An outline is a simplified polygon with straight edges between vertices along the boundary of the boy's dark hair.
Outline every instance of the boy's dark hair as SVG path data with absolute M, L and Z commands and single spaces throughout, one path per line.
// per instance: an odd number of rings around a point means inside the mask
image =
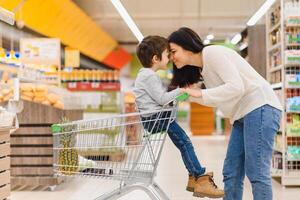
M 137 55 L 143 67 L 148 68 L 152 67 L 153 63 L 152 62 L 152 57 L 156 55 L 161 61 L 162 57 L 162 53 L 167 49 L 169 49 L 169 44 L 167 39 L 163 37 L 159 36 L 148 36 L 143 39 L 143 40 L 137 47 Z

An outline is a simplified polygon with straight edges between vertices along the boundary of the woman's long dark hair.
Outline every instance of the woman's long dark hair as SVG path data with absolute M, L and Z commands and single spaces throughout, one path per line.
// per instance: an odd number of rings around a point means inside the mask
M 196 83 L 203 81 L 200 71 L 200 68 L 195 66 L 189 65 L 183 67 L 179 69 L 177 68 L 175 64 L 173 64 L 173 77 L 170 84 L 168 88 L 168 92 L 169 91 L 176 89 L 178 87 L 182 88 L 183 87 L 187 87 Z
M 184 49 L 190 51 L 194 53 L 198 53 L 202 52 L 202 51 L 206 45 L 204 45 L 199 35 L 191 29 L 186 27 L 183 27 L 173 32 L 168 38 L 169 43 L 174 43 L 180 46 Z
M 168 38 L 169 43 L 174 43 L 180 46 L 184 49 L 190 51 L 194 53 L 198 53 L 202 52 L 202 51 L 206 45 L 204 45 L 199 35 L 191 29 L 186 27 L 182 27 L 176 31 L 171 34 Z M 171 81 L 170 85 L 168 89 L 170 90 L 174 89 L 178 87 L 186 87 L 193 84 L 198 83 L 198 82 L 203 80 L 200 72 L 201 68 L 195 66 L 187 65 L 183 67 L 179 70 L 173 62 L 173 77 Z

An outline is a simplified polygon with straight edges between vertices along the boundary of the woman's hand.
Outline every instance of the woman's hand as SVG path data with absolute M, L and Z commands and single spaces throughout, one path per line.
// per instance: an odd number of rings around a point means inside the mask
M 202 93 L 200 89 L 186 88 L 186 91 L 190 96 L 198 98 L 202 97 Z
M 202 97 L 202 93 L 200 89 L 186 88 L 180 88 L 182 92 L 186 92 L 187 93 L 191 96 L 197 98 L 198 98 Z

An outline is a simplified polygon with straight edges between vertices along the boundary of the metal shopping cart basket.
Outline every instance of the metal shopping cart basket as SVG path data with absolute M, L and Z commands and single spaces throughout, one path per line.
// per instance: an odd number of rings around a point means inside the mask
M 145 191 L 152 200 L 167 200 L 169 199 L 160 187 L 154 182 L 154 178 L 163 147 L 166 137 L 166 132 L 169 126 L 175 119 L 176 112 L 177 108 L 176 101 L 187 99 L 186 95 L 181 95 L 174 101 L 172 106 L 164 106 L 162 110 L 150 112 L 122 114 L 117 116 L 93 120 L 83 120 L 53 125 L 52 128 L 54 139 L 54 170 L 56 175 L 61 176 L 79 176 L 94 177 L 103 179 L 120 180 L 120 186 L 112 192 L 103 195 L 97 198 L 97 200 L 106 200 L 117 199 L 130 192 L 137 189 Z M 133 131 L 137 133 L 135 142 L 128 144 L 125 137 Z

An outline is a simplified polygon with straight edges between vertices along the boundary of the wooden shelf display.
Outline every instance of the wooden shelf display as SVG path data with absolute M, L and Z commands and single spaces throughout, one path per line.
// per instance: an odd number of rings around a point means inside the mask
M 62 179 L 54 176 L 53 167 L 53 139 L 51 129 L 52 124 L 60 122 L 63 117 L 69 119 L 70 121 L 83 119 L 83 110 L 64 110 L 27 101 L 24 101 L 24 109 L 18 116 L 20 127 L 18 130 L 11 134 L 11 186 L 13 190 L 37 190 L 43 189 L 60 184 Z
M 10 195 L 10 157 L 9 159 L 10 151 L 10 137 L 9 139 L 10 130 L 8 129 L 1 129 L 0 127 L 0 198 L 1 200 L 4 199 L 8 198 Z

